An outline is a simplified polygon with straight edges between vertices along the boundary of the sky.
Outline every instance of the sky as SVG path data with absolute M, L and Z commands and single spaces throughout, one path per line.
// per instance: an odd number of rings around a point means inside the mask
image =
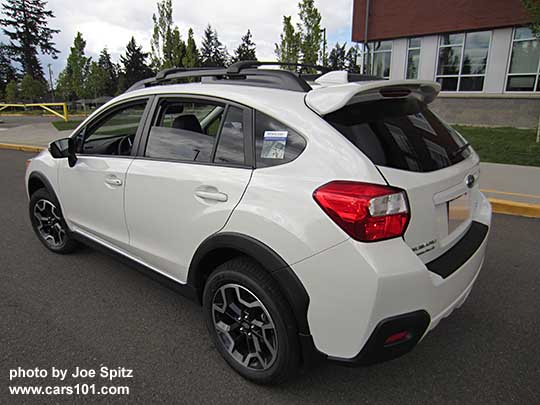
M 61 51 L 56 61 L 46 56 L 40 57 L 45 71 L 50 62 L 54 77 L 64 68 L 70 47 L 77 31 L 81 32 L 87 43 L 86 54 L 96 59 L 102 48 L 107 47 L 115 62 L 123 52 L 132 35 L 146 52 L 150 52 L 150 41 L 153 24 L 151 15 L 157 11 L 156 0 L 97 0 L 89 1 L 67 0 L 48 0 L 48 8 L 54 12 L 55 18 L 50 20 L 49 27 L 62 30 L 54 38 L 57 48 Z M 297 0 L 173 0 L 173 18 L 185 41 L 189 27 L 193 28 L 198 47 L 200 45 L 205 27 L 209 22 L 218 32 L 219 38 L 231 54 L 240 42 L 241 37 L 250 28 L 256 46 L 258 60 L 275 60 L 274 48 L 282 30 L 282 20 L 284 15 L 293 15 L 293 22 L 298 22 Z M 314 0 L 322 16 L 322 26 L 327 28 L 328 43 L 330 49 L 337 41 L 350 43 L 352 18 L 352 0 Z M 0 41 L 6 42 L 6 38 L 0 32 Z

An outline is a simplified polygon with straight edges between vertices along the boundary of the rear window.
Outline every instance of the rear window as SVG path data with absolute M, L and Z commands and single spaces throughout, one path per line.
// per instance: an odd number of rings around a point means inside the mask
M 374 162 L 378 165 L 415 172 L 426 172 L 438 170 L 455 164 L 465 159 L 471 153 L 469 148 L 462 148 L 467 143 L 456 131 L 442 121 L 422 103 L 414 99 L 401 100 L 379 100 L 371 102 L 359 103 L 344 107 L 338 111 L 327 115 L 325 119 Z

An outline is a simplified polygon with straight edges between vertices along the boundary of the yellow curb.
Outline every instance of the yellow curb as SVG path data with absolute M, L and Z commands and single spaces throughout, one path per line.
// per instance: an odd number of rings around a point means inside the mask
M 536 199 L 540 199 L 540 195 L 525 194 L 521 193 L 509 192 L 500 191 L 491 189 L 481 189 L 482 193 L 487 193 L 503 195 L 508 195 L 520 197 Z
M 540 218 L 540 204 L 534 204 L 518 202 L 513 201 L 494 198 L 488 198 L 492 206 L 493 212 L 501 214 L 513 215 L 534 218 Z
M 16 150 L 20 151 L 29 152 L 40 152 L 46 148 L 44 147 L 28 145 L 14 144 L 0 143 L 0 149 Z

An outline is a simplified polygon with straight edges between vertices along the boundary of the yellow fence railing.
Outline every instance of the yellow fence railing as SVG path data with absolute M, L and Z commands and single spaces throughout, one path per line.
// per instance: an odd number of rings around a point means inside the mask
M 4 104 L 0 103 L 0 112 L 6 109 L 11 107 L 16 108 L 39 107 L 52 114 L 61 118 L 68 122 L 68 111 L 66 103 L 42 103 L 20 104 Z M 62 113 L 59 112 L 49 107 L 62 107 Z

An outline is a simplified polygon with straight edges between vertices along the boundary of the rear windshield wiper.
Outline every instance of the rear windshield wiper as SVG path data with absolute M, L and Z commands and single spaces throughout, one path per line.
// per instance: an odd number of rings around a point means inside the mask
M 460 154 L 464 151 L 471 146 L 470 143 L 467 143 L 461 146 L 456 150 L 452 153 L 452 158 L 454 158 Z

